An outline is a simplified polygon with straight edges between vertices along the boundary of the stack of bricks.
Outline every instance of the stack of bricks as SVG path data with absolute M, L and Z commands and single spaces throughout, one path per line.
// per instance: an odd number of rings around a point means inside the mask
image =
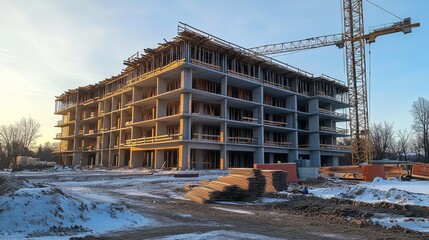
M 186 197 L 198 203 L 204 203 L 216 201 L 238 201 L 251 200 L 257 197 L 261 197 L 266 192 L 282 191 L 287 189 L 287 175 L 285 172 L 276 170 L 264 170 L 264 172 L 258 169 L 244 168 L 233 168 L 229 169 L 229 175 L 218 177 L 217 180 L 207 181 L 204 180 L 200 181 L 198 186 L 185 185 L 185 188 L 190 191 L 186 193 Z

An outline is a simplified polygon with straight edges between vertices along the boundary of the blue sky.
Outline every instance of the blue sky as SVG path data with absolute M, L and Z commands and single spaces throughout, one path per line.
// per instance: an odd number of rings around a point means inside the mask
M 341 0 L 285 0 L 279 1 L 241 0 L 227 0 L 205 1 L 201 0 L 121 1 L 84 0 L 80 1 L 50 0 L 0 0 L 0 125 L 13 123 L 23 117 L 32 117 L 42 124 L 40 143 L 51 140 L 60 129 L 52 127 L 61 117 L 53 114 L 55 97 L 67 90 L 94 83 L 119 73 L 124 68 L 122 61 L 138 51 L 158 46 L 164 38 L 168 40 L 176 36 L 178 20 L 241 46 L 250 47 L 342 32 Z M 404 35 L 400 33 L 380 37 L 371 47 L 371 55 L 367 54 L 367 63 L 371 62 L 369 80 L 370 122 L 393 121 L 395 129 L 410 128 L 413 121 L 409 111 L 413 102 L 419 97 L 429 98 L 428 38 L 429 34 L 429 0 L 370 0 L 402 18 L 409 17 L 421 23 L 421 27 L 413 30 L 412 34 Z M 333 46 L 275 57 L 282 61 L 317 75 L 324 74 L 346 81 L 343 51 Z M 365 28 L 400 20 L 364 0 Z

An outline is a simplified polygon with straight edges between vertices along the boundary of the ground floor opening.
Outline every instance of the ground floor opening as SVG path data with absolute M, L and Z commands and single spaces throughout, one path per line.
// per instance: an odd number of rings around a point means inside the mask
M 228 154 L 228 160 L 229 162 L 228 167 L 231 168 L 252 168 L 254 163 L 254 153 L 252 152 L 232 151 L 229 151 Z

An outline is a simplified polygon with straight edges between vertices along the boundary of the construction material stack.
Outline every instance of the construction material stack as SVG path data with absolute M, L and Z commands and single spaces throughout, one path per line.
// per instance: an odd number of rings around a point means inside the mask
M 204 203 L 216 201 L 238 201 L 251 200 L 262 196 L 266 192 L 271 193 L 277 191 L 282 191 L 287 189 L 287 172 L 276 170 L 267 170 L 261 171 L 260 169 L 242 168 L 232 168 L 228 170 L 230 175 L 218 177 L 216 180 L 208 181 L 204 180 L 199 182 L 198 186 L 185 185 L 185 188 L 190 190 L 186 195 L 187 198 L 199 203 Z
M 265 187 L 265 193 L 273 193 L 279 191 L 286 191 L 288 186 L 287 185 L 287 176 L 288 178 L 287 172 L 286 172 L 279 170 L 262 170 L 262 174 L 265 178 L 266 182 Z
M 242 189 L 245 190 L 248 198 L 253 198 L 262 196 L 264 192 L 265 184 L 265 178 L 261 175 L 261 170 L 257 169 L 245 168 L 233 168 L 229 170 L 229 175 L 220 177 L 218 177 L 218 181 L 223 182 L 228 184 L 232 184 L 236 185 Z

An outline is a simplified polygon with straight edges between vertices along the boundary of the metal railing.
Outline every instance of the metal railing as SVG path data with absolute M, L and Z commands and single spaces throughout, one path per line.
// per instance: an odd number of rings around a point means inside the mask
M 227 138 L 228 142 L 229 143 L 246 144 L 257 144 L 258 140 L 257 138 L 240 137 L 229 137 Z
M 336 128 L 324 126 L 320 126 L 319 129 L 319 130 L 323 131 L 332 132 L 343 134 L 347 134 L 347 129 L 340 128 Z
M 166 135 L 161 135 L 148 137 L 144 137 L 135 139 L 132 139 L 126 140 L 125 146 L 133 146 L 151 143 L 163 142 L 168 141 L 178 140 L 182 139 L 182 134 L 168 134 Z
M 221 69 L 221 67 L 220 66 L 208 63 L 198 60 L 192 58 L 191 61 L 191 63 L 199 65 L 210 68 L 216 70 L 220 71 Z
M 320 144 L 320 149 L 327 150 L 341 150 L 348 151 L 352 148 L 349 147 L 351 146 L 341 145 L 325 144 Z
M 270 141 L 266 140 L 264 143 L 264 145 L 269 146 L 284 147 L 290 147 L 292 146 L 292 142 L 284 142 Z
M 214 135 L 198 133 L 193 133 L 192 135 L 192 139 L 194 140 L 203 141 L 220 142 L 220 135 Z
M 274 126 L 278 126 L 283 127 L 287 126 L 288 123 L 284 122 L 276 121 L 268 120 L 264 120 L 264 124 L 267 125 Z
M 272 82 L 267 80 L 264 80 L 264 84 L 265 84 L 277 87 L 278 88 L 290 90 L 290 86 L 281 84 L 279 83 Z
M 258 119 L 257 118 L 249 117 L 242 117 L 242 121 L 246 122 L 257 123 L 258 121 Z
M 347 118 L 348 116 L 347 114 L 335 112 L 336 111 L 331 111 L 326 109 L 320 108 L 318 108 L 318 113 L 320 113 L 328 115 L 340 117 Z

